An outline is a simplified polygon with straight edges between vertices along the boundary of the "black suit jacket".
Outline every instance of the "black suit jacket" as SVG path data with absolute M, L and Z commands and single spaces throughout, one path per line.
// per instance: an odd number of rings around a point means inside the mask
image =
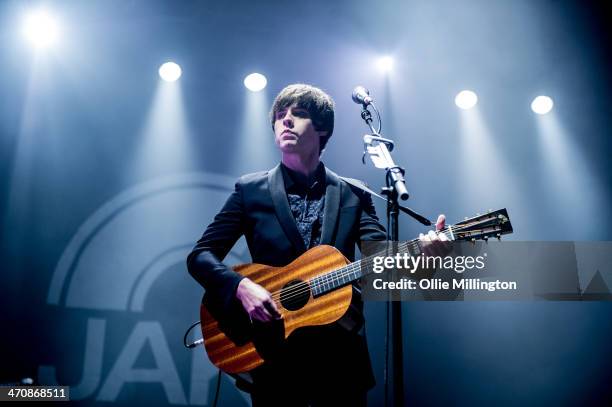
M 306 251 L 288 203 L 282 171 L 280 165 L 271 170 L 245 175 L 236 182 L 235 189 L 187 258 L 189 272 L 206 290 L 206 300 L 210 310 L 218 319 L 239 320 L 244 313 L 235 295 L 238 284 L 243 277 L 221 262 L 241 235 L 245 236 L 253 262 L 275 266 L 284 266 Z M 385 240 L 386 232 L 379 222 L 369 194 L 347 183 L 326 167 L 326 187 L 323 223 L 321 233 L 321 243 L 336 247 L 352 262 L 355 256 L 355 245 L 365 240 Z M 365 339 L 362 335 L 347 332 L 332 323 L 332 326 L 301 329 L 293 333 L 290 339 L 296 350 L 304 344 L 312 351 L 301 351 L 299 359 L 306 358 L 305 363 L 312 362 L 312 358 L 321 359 L 321 363 L 329 362 L 326 370 L 330 375 L 351 376 L 366 388 L 374 384 Z

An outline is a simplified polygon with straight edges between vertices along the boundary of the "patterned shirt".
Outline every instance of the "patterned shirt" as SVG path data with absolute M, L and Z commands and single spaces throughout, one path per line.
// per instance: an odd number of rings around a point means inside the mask
M 323 223 L 324 206 L 325 202 L 325 169 L 323 164 L 319 162 L 319 165 L 312 175 L 307 177 L 302 174 L 290 169 L 281 163 L 288 201 L 299 232 L 304 242 L 306 248 L 309 249 L 320 244 L 321 234 L 321 230 Z

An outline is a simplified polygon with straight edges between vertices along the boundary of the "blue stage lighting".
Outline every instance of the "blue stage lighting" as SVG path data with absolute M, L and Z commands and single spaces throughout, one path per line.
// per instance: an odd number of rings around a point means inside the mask
M 267 80 L 265 76 L 261 74 L 257 73 L 253 73 L 247 76 L 246 76 L 244 80 L 244 84 L 246 88 L 253 92 L 258 92 L 264 89 L 267 84 Z
M 169 82 L 173 82 L 177 80 L 181 77 L 182 72 L 181 67 L 177 64 L 173 62 L 166 62 L 160 66 L 159 70 L 159 74 L 161 78 L 165 81 Z
M 546 96 L 538 96 L 531 102 L 531 108 L 534 113 L 542 115 L 549 113 L 552 109 L 554 105 L 553 101 L 550 97 Z
M 477 94 L 472 91 L 468 90 L 464 90 L 459 92 L 455 98 L 455 104 L 460 108 L 465 110 L 473 108 L 477 104 L 478 100 Z
M 59 26 L 55 18 L 47 12 L 43 10 L 39 10 L 30 13 L 25 18 L 23 25 L 23 33 L 29 42 L 36 48 L 47 48 L 57 43 L 59 36 Z

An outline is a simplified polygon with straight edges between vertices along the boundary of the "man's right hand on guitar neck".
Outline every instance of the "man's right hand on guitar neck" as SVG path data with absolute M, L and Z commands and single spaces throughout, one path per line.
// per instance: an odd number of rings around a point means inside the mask
M 267 322 L 275 319 L 279 319 L 282 317 L 270 293 L 263 287 L 247 278 L 243 278 L 238 285 L 236 292 L 236 296 L 241 302 L 243 307 L 248 314 L 251 320 L 255 320 L 263 322 Z

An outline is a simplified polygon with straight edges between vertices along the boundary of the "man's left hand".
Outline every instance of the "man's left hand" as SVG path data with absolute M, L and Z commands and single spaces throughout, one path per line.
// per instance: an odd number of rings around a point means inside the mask
M 430 231 L 426 234 L 420 234 L 419 239 L 421 243 L 423 253 L 427 256 L 445 256 L 450 250 L 449 238 L 443 233 L 439 233 L 445 228 L 445 215 L 440 214 L 436 222 L 436 231 Z

